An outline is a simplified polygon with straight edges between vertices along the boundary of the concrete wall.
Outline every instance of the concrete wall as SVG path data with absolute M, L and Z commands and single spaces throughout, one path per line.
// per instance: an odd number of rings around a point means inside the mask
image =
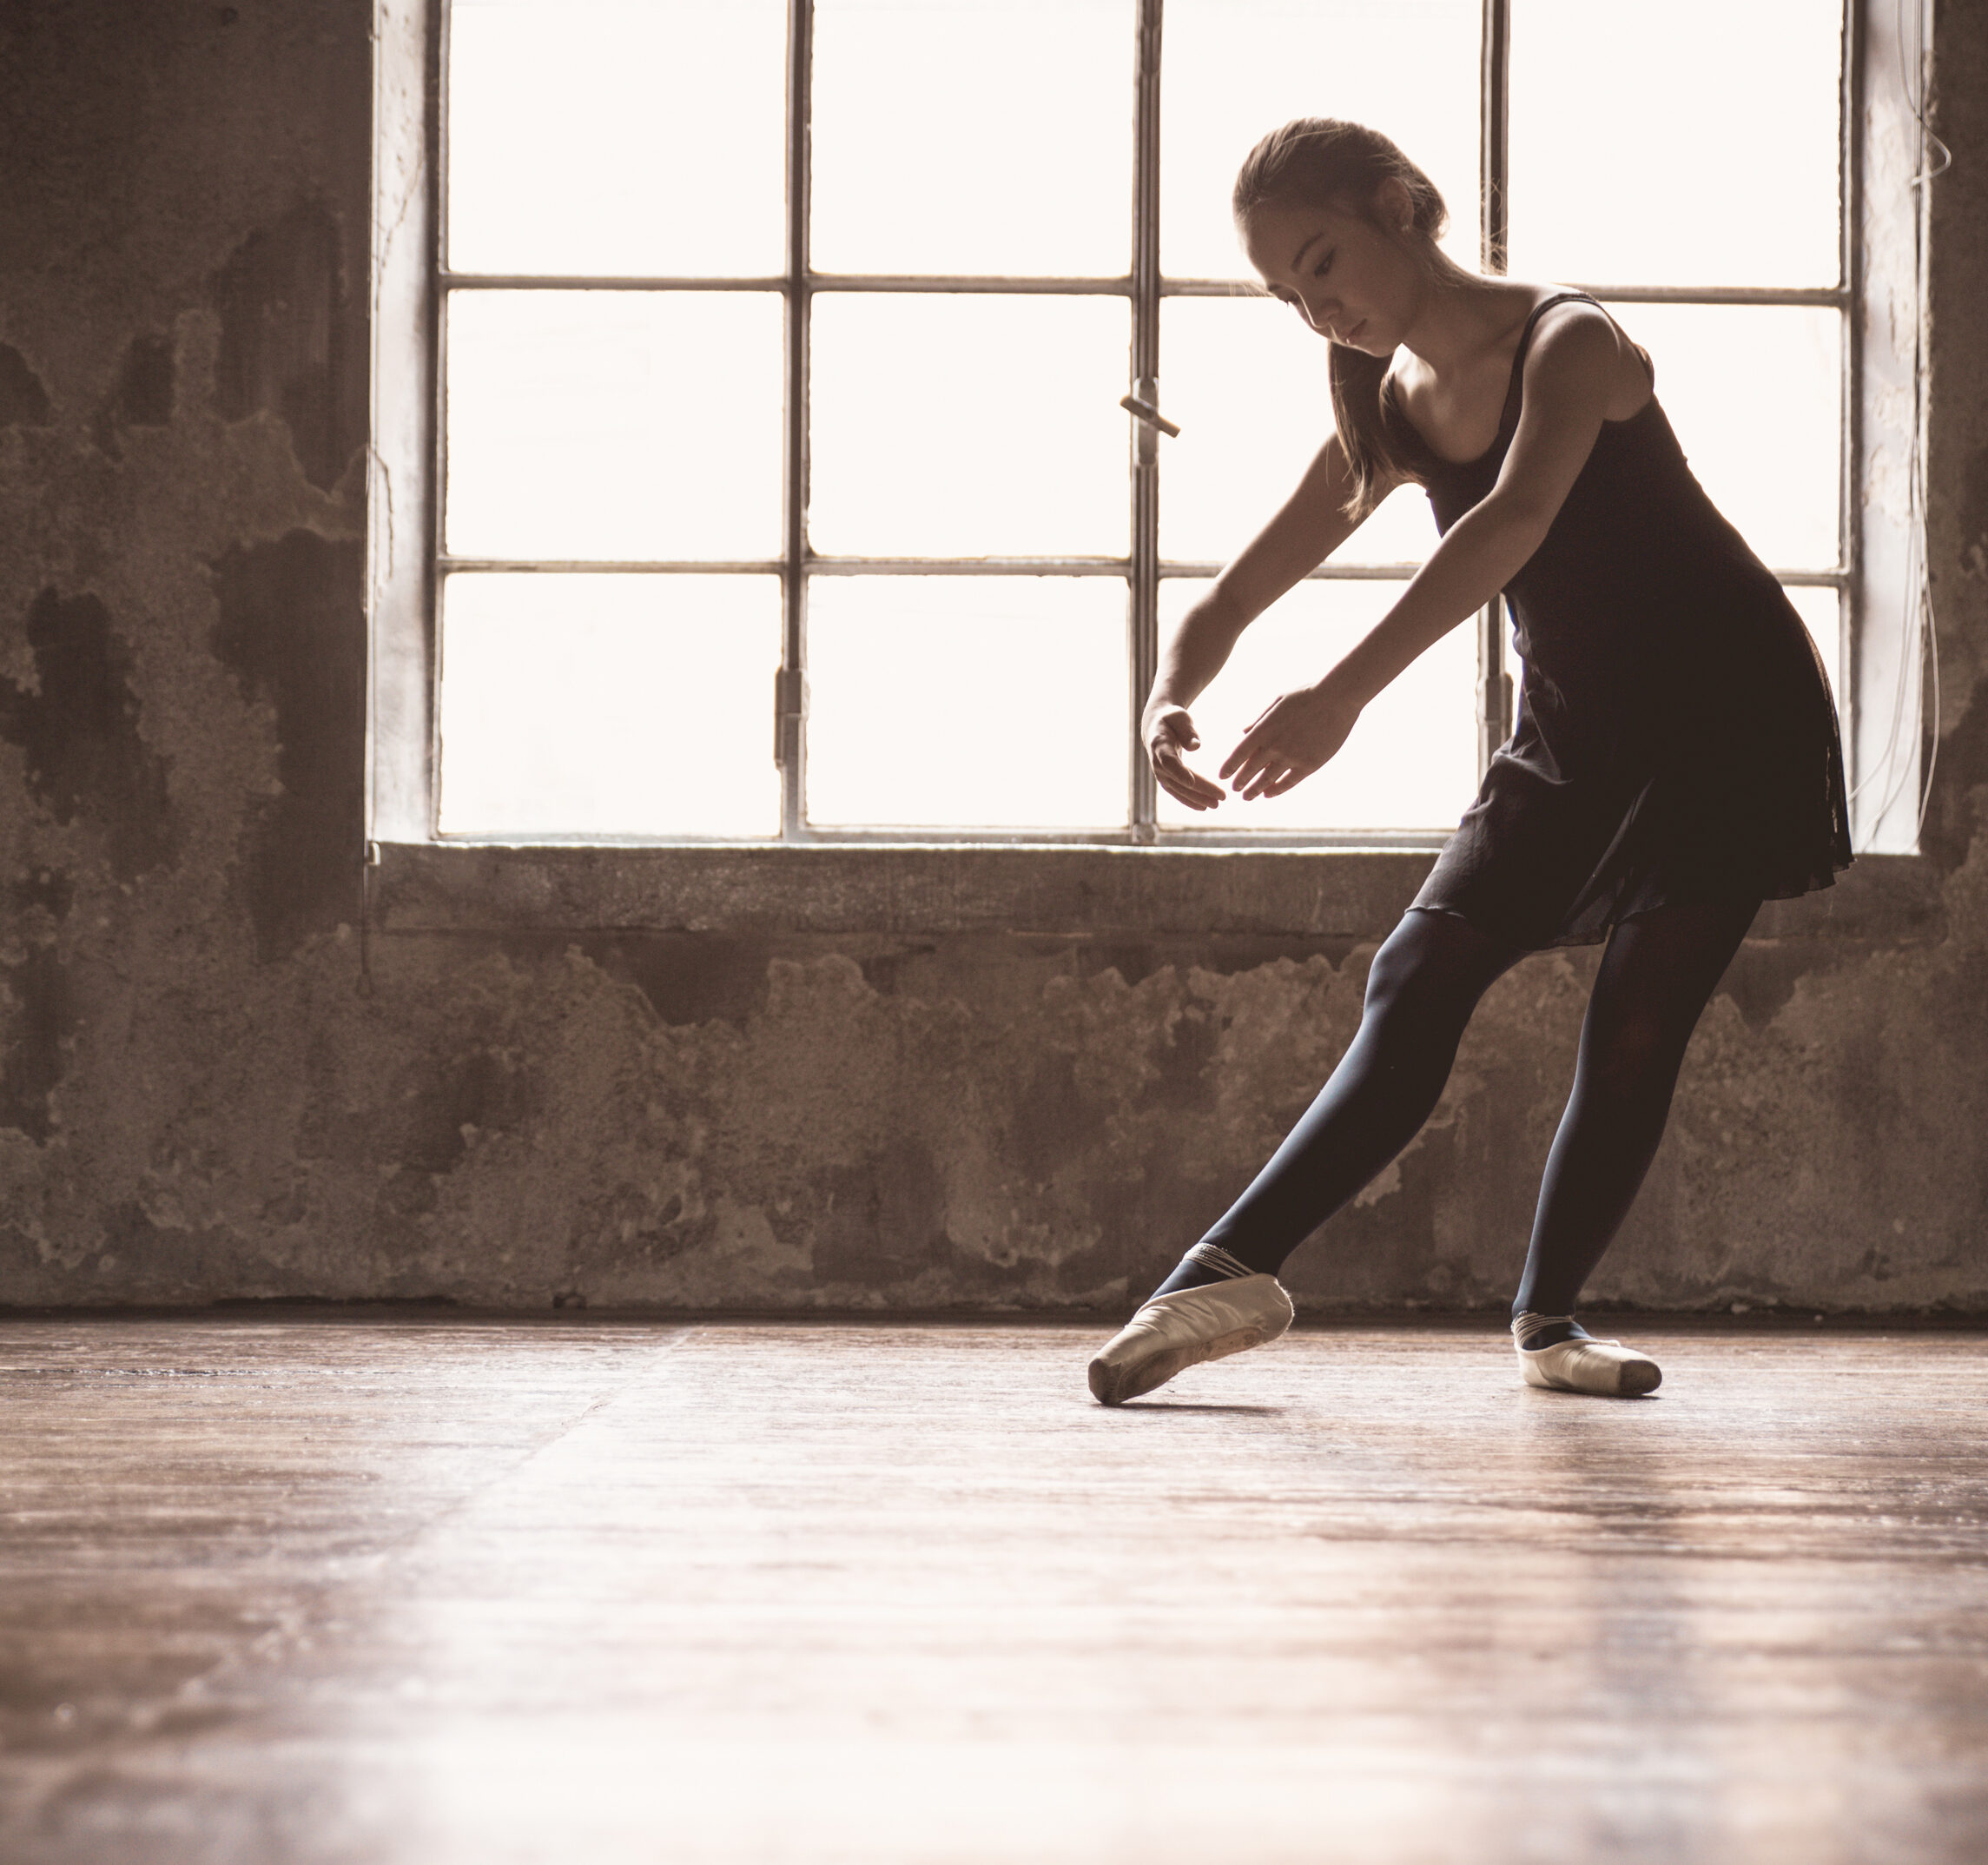
M 360 927 L 369 57 L 367 0 L 70 0 L 8 9 L 0 31 L 4 245 L 0 296 L 0 1301 L 17 1304 L 442 1296 L 469 1303 L 1119 1308 L 1216 1214 L 1312 1092 L 1354 1027 L 1366 960 L 1415 883 L 1414 859 L 1179 863 L 1129 854 L 697 857 L 395 856 Z M 1932 559 L 1946 666 L 1939 775 L 1923 860 L 1863 864 L 1830 899 L 1771 909 L 1713 1006 L 1688 1064 L 1670 1139 L 1596 1295 L 1665 1307 L 1988 1308 L 1981 1217 L 1988 1161 L 1988 12 L 1949 5 L 1941 24 L 1940 122 L 1958 157 L 1936 197 Z M 1495 989 L 1430 1129 L 1291 1273 L 1314 1307 L 1502 1305 L 1512 1286 L 1594 960 L 1541 956 Z

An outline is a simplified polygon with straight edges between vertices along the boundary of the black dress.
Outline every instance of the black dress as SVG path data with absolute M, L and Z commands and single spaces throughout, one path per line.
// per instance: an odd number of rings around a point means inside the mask
M 1806 630 L 1775 579 L 1706 497 L 1654 398 L 1633 418 L 1606 423 L 1542 543 L 1504 591 L 1523 665 L 1516 725 L 1413 904 L 1453 913 L 1522 949 L 1597 942 L 1621 920 L 1668 903 L 1787 897 L 1828 886 L 1852 858 L 1838 724 L 1826 676 Z M 1541 302 L 1522 328 L 1496 440 L 1486 454 L 1461 466 L 1436 456 L 1383 385 L 1383 416 L 1394 446 L 1426 488 L 1439 531 L 1445 531 L 1493 488 L 1517 425 L 1525 359 L 1538 317 L 1551 306 L 1587 294 L 1564 292 Z

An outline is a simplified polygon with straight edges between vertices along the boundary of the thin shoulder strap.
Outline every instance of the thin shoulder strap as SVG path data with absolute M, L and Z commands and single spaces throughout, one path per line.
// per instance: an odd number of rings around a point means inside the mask
M 1576 301 L 1595 304 L 1598 308 L 1602 308 L 1591 294 L 1578 291 L 1566 291 L 1550 296 L 1535 308 L 1524 324 L 1515 355 L 1512 368 L 1514 384 L 1518 380 L 1539 318 L 1548 310 L 1564 302 Z
M 1629 338 L 1612 313 L 1588 293 L 1569 291 L 1555 294 L 1536 306 L 1522 329 L 1520 343 L 1515 357 L 1513 382 L 1516 388 L 1537 319 L 1547 310 L 1561 303 L 1571 301 L 1582 301 L 1595 305 L 1639 357 L 1654 391 L 1655 378 L 1654 360 L 1647 349 Z
M 1443 463 L 1400 407 L 1394 376 L 1390 371 L 1384 375 L 1379 387 L 1378 398 L 1383 425 L 1391 444 L 1403 451 L 1419 468 L 1425 469 L 1428 462 Z

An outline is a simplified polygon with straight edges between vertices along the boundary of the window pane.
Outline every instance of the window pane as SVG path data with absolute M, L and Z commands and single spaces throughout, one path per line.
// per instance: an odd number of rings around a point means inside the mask
M 762 576 L 462 574 L 446 579 L 442 609 L 441 829 L 449 833 L 764 837 L 778 833 L 781 784 L 772 759 L 774 676 L 782 655 L 779 580 Z
M 776 294 L 478 292 L 452 294 L 448 308 L 447 548 L 452 554 L 508 559 L 644 559 L 769 558 L 779 552 L 782 493 L 782 301 Z
M 1697 476 L 1715 503 L 1766 563 L 1780 568 L 1829 569 L 1837 564 L 1841 462 L 1841 314 L 1830 308 L 1776 306 L 1696 307 L 1638 303 L 1609 307 L 1632 336 L 1649 350 L 1656 368 L 1655 390 Z
M 1170 277 L 1238 277 L 1249 274 L 1234 238 L 1229 208 L 1231 188 L 1240 162 L 1260 136 L 1297 116 L 1330 116 L 1360 121 L 1389 135 L 1430 176 L 1450 205 L 1452 223 L 1443 245 L 1461 261 L 1475 268 L 1480 253 L 1477 222 L 1480 0 L 1166 0 L 1163 63 L 1161 260 Z
M 1234 554 L 1288 498 L 1333 427 L 1325 344 L 1291 308 L 1271 299 L 1192 299 L 1162 301 L 1161 407 L 1183 433 L 1160 440 L 1160 546 L 1163 559 L 1182 561 L 1225 561 Z M 1339 561 L 1365 563 L 1420 562 L 1437 539 L 1425 495 L 1410 486 L 1389 498 L 1337 555 Z
M 1122 299 L 823 293 L 814 300 L 810 542 L 822 554 L 902 554 L 932 556 L 1124 554 L 1128 533 L 1128 416 L 1116 405 L 1126 385 L 1130 310 Z
M 522 274 L 771 275 L 783 270 L 786 0 L 454 0 L 450 10 L 448 261 L 456 270 Z
M 815 577 L 809 586 L 809 820 L 818 825 L 1040 829 L 1120 828 L 1127 820 L 1129 716 L 1126 585 L 1114 577 Z
M 1441 638 L 1369 706 L 1338 757 L 1281 797 L 1244 802 L 1232 791 L 1213 811 L 1191 812 L 1160 791 L 1158 819 L 1164 827 L 1232 832 L 1252 830 L 1450 830 L 1476 791 L 1476 629 L 1468 621 Z M 1279 693 L 1318 678 L 1379 619 L 1400 592 L 1397 583 L 1318 581 L 1302 583 L 1245 631 L 1220 675 L 1192 711 L 1203 745 L 1189 762 L 1212 779 L 1243 732 Z M 1169 579 L 1160 587 L 1162 637 L 1207 585 L 1197 579 Z
M 1813 639 L 1831 685 L 1832 694 L 1840 711 L 1842 704 L 1843 635 L 1841 619 L 1841 598 L 1833 587 L 1790 586 L 1786 592 Z
M 1839 280 L 1839 92 L 1841 0 L 1667 0 L 1663 5 L 1599 5 L 1593 0 L 1514 0 L 1511 8 L 1510 262 L 1516 275 L 1605 283 L 1829 285 Z
M 1129 269 L 1136 10 L 1130 0 L 816 0 L 813 76 L 811 261 L 818 270 L 850 272 L 1118 275 Z

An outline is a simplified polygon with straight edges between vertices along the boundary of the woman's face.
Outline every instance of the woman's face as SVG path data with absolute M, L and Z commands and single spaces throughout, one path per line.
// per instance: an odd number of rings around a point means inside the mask
M 1395 202 L 1384 187 L 1374 207 L 1381 223 L 1347 209 L 1279 202 L 1264 202 L 1244 217 L 1238 230 L 1249 261 L 1273 295 L 1295 307 L 1312 329 L 1332 340 L 1377 355 L 1390 355 L 1403 339 L 1421 301 L 1425 275 L 1405 241 L 1383 228 L 1398 223 L 1404 234 L 1409 215 L 1405 198 Z

